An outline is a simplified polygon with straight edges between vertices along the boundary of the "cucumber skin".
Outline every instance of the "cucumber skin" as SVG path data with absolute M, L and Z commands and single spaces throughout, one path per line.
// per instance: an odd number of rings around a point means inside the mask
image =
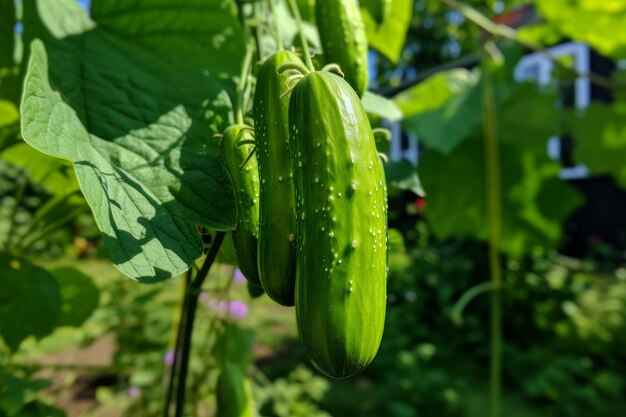
M 289 114 L 292 161 L 296 190 L 297 237 L 298 249 L 295 300 L 297 321 L 300 338 L 311 361 L 318 370 L 330 377 L 344 378 L 357 374 L 371 362 L 376 354 L 383 334 L 386 303 L 387 250 L 386 188 L 383 168 L 378 156 L 372 130 L 360 100 L 351 87 L 339 76 L 326 72 L 312 72 L 301 80 L 291 94 Z
M 293 53 L 286 51 L 279 51 L 266 60 L 259 71 L 254 100 L 255 131 L 257 142 L 257 156 L 261 183 L 260 187 L 260 217 L 258 270 L 263 288 L 270 298 L 282 305 L 289 306 L 294 305 L 296 247 L 295 236 L 296 231 L 294 186 L 289 153 L 289 142 L 288 117 L 289 97 L 279 98 L 280 93 L 286 89 L 284 82 L 291 75 L 291 71 L 280 75 L 276 71 L 282 64 L 290 62 L 302 64 L 301 60 Z
M 355 0 L 316 0 L 316 21 L 323 50 L 325 63 L 337 63 L 344 74 L 346 81 L 352 86 L 359 96 L 363 95 L 367 88 L 368 82 L 368 47 L 365 27 L 358 4 Z
M 229 172 L 234 185 L 237 209 L 237 222 L 236 227 L 231 233 L 234 250 L 237 263 L 244 276 L 253 283 L 260 285 L 257 263 L 257 252 L 259 232 L 259 180 L 257 160 L 254 154 L 244 166 L 240 167 L 246 160 L 255 145 L 249 144 L 238 147 L 237 143 L 243 140 L 254 140 L 251 132 L 247 130 L 242 131 L 242 125 L 232 125 L 225 130 L 220 146 L 220 156 L 224 162 Z
M 235 365 L 227 363 L 222 370 L 218 378 L 216 390 L 217 404 L 216 417 L 254 417 L 255 415 L 251 384 L 247 377 L 241 369 Z

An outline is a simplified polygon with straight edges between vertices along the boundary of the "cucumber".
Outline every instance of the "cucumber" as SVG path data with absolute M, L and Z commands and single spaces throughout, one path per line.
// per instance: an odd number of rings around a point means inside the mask
M 220 157 L 224 162 L 232 179 L 235 190 L 237 210 L 237 222 L 236 227 L 231 234 L 237 264 L 245 277 L 254 284 L 261 285 L 257 265 L 257 252 L 259 232 L 259 177 L 256 156 L 252 154 L 254 147 L 254 139 L 249 127 L 237 124 L 229 127 L 225 130 L 220 146 Z
M 286 63 L 303 63 L 293 52 L 279 51 L 266 60 L 259 70 L 254 100 L 254 110 L 260 180 L 260 196 L 259 260 L 258 267 L 262 286 L 268 296 L 280 304 L 293 307 L 294 303 L 296 244 L 295 239 L 295 203 L 288 142 L 289 137 L 288 124 L 288 98 L 279 99 L 279 95 L 284 88 L 284 83 L 290 73 L 277 74 L 277 68 Z
M 241 369 L 234 364 L 226 363 L 218 378 L 216 390 L 217 406 L 216 417 L 254 417 L 255 415 L 251 384 L 249 380 Z
M 316 12 L 316 20 L 321 43 L 323 49 L 325 62 L 329 64 L 334 63 L 339 65 L 347 81 L 361 97 L 366 92 L 368 81 L 368 46 L 365 28 L 357 1 L 353 0 L 316 0 L 315 6 Z
M 296 192 L 297 240 L 298 245 L 295 299 L 297 321 L 300 338 L 311 361 L 318 370 L 331 377 L 344 378 L 357 374 L 369 364 L 376 355 L 383 333 L 386 303 L 387 251 L 386 187 L 383 168 L 377 152 L 371 126 L 358 96 L 346 81 L 328 71 L 309 72 L 291 92 L 289 114 L 291 157 Z

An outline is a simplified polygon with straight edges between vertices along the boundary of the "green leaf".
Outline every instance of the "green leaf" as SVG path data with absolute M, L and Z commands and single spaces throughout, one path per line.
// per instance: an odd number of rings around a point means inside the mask
M 626 20 L 626 3 L 622 0 L 607 0 L 603 1 L 583 0 L 537 0 L 537 9 L 547 22 L 546 26 L 566 38 L 587 43 L 594 49 L 605 55 L 618 59 L 626 58 Z M 526 39 L 531 39 L 533 35 L 541 35 L 545 37 L 548 28 L 538 32 L 536 27 L 531 26 L 529 31 L 522 30 L 522 36 Z
M 396 64 L 400 58 L 413 12 L 413 0 L 392 0 L 391 4 L 389 17 L 380 25 L 367 13 L 362 13 L 363 18 L 366 29 L 368 42 L 371 47 L 377 50 L 391 61 Z
M 217 145 L 211 137 L 225 119 L 227 99 L 223 90 L 214 80 L 189 71 L 166 60 L 160 60 L 158 67 L 153 64 L 161 58 L 125 43 L 97 28 L 80 35 L 50 43 L 50 77 L 48 77 L 48 58 L 42 42 L 33 41 L 22 104 L 22 131 L 26 142 L 43 153 L 72 160 L 82 190 L 92 210 L 114 264 L 126 275 L 143 282 L 159 281 L 183 273 L 202 253 L 202 245 L 196 225 L 223 230 L 230 229 L 235 225 L 235 210 L 232 184 L 222 163 L 215 158 Z
M 0 415 L 13 416 L 22 416 L 26 415 L 22 411 L 26 405 L 35 401 L 40 391 L 49 385 L 48 381 L 40 380 L 32 380 L 20 378 L 6 372 L 0 369 L 0 410 L 5 412 Z
M 420 141 L 428 147 L 445 153 L 449 152 L 476 129 L 482 121 L 481 112 L 481 91 L 477 76 L 471 74 L 465 70 L 452 70 L 431 77 L 407 91 L 396 96 L 395 101 L 407 116 L 403 122 L 404 127 L 417 135 Z
M 0 99 L 0 128 L 8 126 L 14 124 L 19 121 L 19 113 L 15 105 L 9 101 Z
M 575 160 L 586 165 L 592 175 L 612 175 L 615 180 L 622 188 L 626 189 L 626 102 L 618 102 L 611 105 L 606 105 L 594 103 L 586 109 L 584 114 L 573 113 L 569 120 L 570 130 L 576 141 L 574 152 Z
M 369 91 L 366 91 L 361 99 L 366 112 L 392 121 L 397 121 L 401 120 L 403 116 L 402 112 L 393 101 Z
M 0 157 L 13 165 L 24 169 L 28 172 L 29 178 L 43 187 L 52 194 L 61 195 L 72 193 L 80 189 L 75 176 L 73 167 L 68 161 L 48 156 L 36 150 L 25 143 L 19 143 L 1 152 Z
M 57 322 L 57 326 L 80 326 L 87 320 L 99 305 L 99 291 L 90 277 L 73 268 L 67 267 L 61 267 L 50 271 L 59 284 L 61 296 L 61 311 Z
M 572 187 L 558 178 L 559 164 L 549 160 L 544 152 L 537 153 L 535 146 L 528 147 L 503 141 L 500 145 L 500 161 L 502 192 L 502 251 L 512 256 L 521 256 L 537 246 L 554 247 L 560 240 L 562 233 L 562 224 L 582 202 L 580 194 Z M 428 204 L 425 214 L 437 236 L 444 238 L 456 235 L 469 235 L 485 241 L 489 238 L 484 173 L 484 154 L 482 140 L 476 137 L 464 142 L 446 155 L 436 151 L 425 152 L 420 161 L 420 174 L 425 188 L 429 191 Z
M 91 8 L 91 16 L 100 28 L 117 37 L 135 45 L 163 56 L 168 56 L 194 69 L 207 71 L 216 76 L 224 72 L 228 76 L 239 74 L 245 48 L 243 31 L 236 15 L 235 2 L 219 0 L 181 0 L 171 3 L 160 0 L 93 0 Z
M 384 164 L 385 174 L 386 179 L 389 185 L 398 189 L 411 191 L 417 195 L 422 197 L 426 195 L 415 167 L 409 162 L 405 160 L 397 162 L 391 162 Z
M 396 104 L 406 117 L 440 108 L 456 96 L 465 94 L 465 91 L 476 85 L 478 81 L 479 72 L 476 71 L 472 72 L 465 69 L 454 69 L 440 72 L 427 78 L 423 81 L 397 94 L 393 99 Z
M 58 284 L 53 275 L 23 259 L 10 258 L 7 254 L 0 254 L 0 303 L 0 333 L 11 350 L 15 351 L 24 339 L 32 335 L 38 338 L 48 335 L 55 328 L 60 311 L 61 303 L 61 297 Z

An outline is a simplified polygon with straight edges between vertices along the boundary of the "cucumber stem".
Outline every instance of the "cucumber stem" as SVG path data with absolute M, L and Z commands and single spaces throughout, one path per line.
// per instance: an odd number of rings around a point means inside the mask
M 303 27 L 302 20 L 296 0 L 289 0 L 290 5 L 297 23 L 298 31 L 302 44 L 305 61 L 307 68 L 311 71 L 315 71 L 311 57 L 308 48 L 308 44 L 305 36 Z

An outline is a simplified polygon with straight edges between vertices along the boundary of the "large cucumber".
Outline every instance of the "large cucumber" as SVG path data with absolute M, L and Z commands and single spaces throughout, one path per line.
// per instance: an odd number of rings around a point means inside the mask
M 234 364 L 226 363 L 218 378 L 216 391 L 217 405 L 216 417 L 251 417 L 255 416 L 254 405 L 253 401 L 251 383 L 242 370 Z
M 296 244 L 295 239 L 295 204 L 288 143 L 289 134 L 288 127 L 288 98 L 279 99 L 280 94 L 284 89 L 284 82 L 290 75 L 286 73 L 279 75 L 276 70 L 285 63 L 303 63 L 296 55 L 287 51 L 279 51 L 266 60 L 259 71 L 254 100 L 255 128 L 257 143 L 257 154 L 261 184 L 260 193 L 259 272 L 263 288 L 272 299 L 283 305 L 292 306 L 294 302 Z
M 237 226 L 232 232 L 232 239 L 237 263 L 244 276 L 253 283 L 260 285 L 257 263 L 257 251 L 259 232 L 259 177 L 256 156 L 252 154 L 254 147 L 252 134 L 249 127 L 237 124 L 229 127 L 224 132 L 220 147 L 220 155 L 230 174 L 236 191 L 237 215 Z
M 314 366 L 329 377 L 342 378 L 356 374 L 368 365 L 376 355 L 382 336 L 385 318 L 387 261 L 386 188 L 383 168 L 377 152 L 372 130 L 360 100 L 351 87 L 339 76 L 323 71 L 308 73 L 295 87 L 291 94 L 289 113 L 291 156 L 296 189 L 297 239 L 298 248 L 295 302 L 298 328 L 301 340 Z
M 316 10 L 316 20 L 326 63 L 335 63 L 339 65 L 345 76 L 346 80 L 361 97 L 366 90 L 368 82 L 368 46 L 364 23 L 356 0 L 316 0 L 315 6 Z

